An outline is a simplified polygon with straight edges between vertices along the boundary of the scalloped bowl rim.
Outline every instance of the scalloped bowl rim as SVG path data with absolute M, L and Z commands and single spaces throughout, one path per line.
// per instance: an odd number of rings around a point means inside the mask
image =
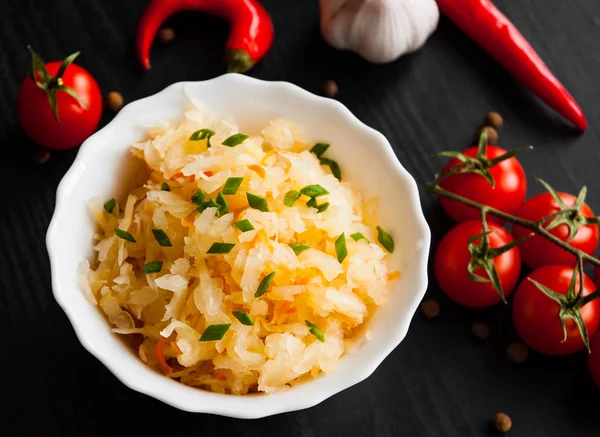
M 258 418 L 311 407 L 340 392 L 362 381 L 372 374 L 386 357 L 399 345 L 406 335 L 413 316 L 427 289 L 427 265 L 430 242 L 430 231 L 422 212 L 416 182 L 399 162 L 390 144 L 382 134 L 361 122 L 341 102 L 315 95 L 295 85 L 285 82 L 268 82 L 237 74 L 227 74 L 205 81 L 176 83 L 153 95 L 130 103 L 121 109 L 112 121 L 85 141 L 72 165 L 59 184 L 56 195 L 56 207 L 45 238 L 50 260 L 53 292 L 55 299 L 67 315 L 81 344 L 110 370 L 119 380 L 132 389 L 155 398 L 184 411 L 208 413 L 238 418 Z M 117 356 L 108 352 L 104 342 L 98 339 L 108 336 L 116 337 L 107 329 L 103 332 L 94 328 L 80 312 L 81 305 L 90 304 L 73 297 L 67 290 L 73 291 L 73 271 L 65 272 L 60 253 L 61 239 L 59 228 L 67 218 L 69 211 L 67 206 L 69 194 L 82 179 L 87 163 L 93 156 L 94 148 L 116 128 L 134 117 L 153 102 L 164 100 L 173 93 L 181 93 L 188 87 L 202 87 L 242 86 L 263 89 L 266 96 L 280 93 L 325 109 L 341 118 L 346 125 L 373 141 L 371 147 L 377 147 L 382 158 L 388 161 L 396 179 L 407 189 L 406 205 L 418 235 L 419 246 L 414 257 L 416 267 L 415 280 L 410 287 L 413 293 L 408 299 L 404 313 L 393 326 L 381 347 L 363 359 L 342 377 L 336 371 L 276 393 L 245 396 L 224 395 L 188 387 L 154 372 L 133 355 L 122 354 Z M 133 363 L 132 359 L 139 363 L 139 368 Z M 345 355 L 340 362 L 349 358 Z

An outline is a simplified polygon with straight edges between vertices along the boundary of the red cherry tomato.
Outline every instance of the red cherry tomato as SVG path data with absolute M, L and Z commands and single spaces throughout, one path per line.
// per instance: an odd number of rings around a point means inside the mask
M 434 267 L 435 276 L 441 288 L 451 299 L 460 304 L 469 307 L 485 307 L 500 303 L 501 299 L 491 282 L 485 283 L 475 282 L 470 279 L 468 273 L 468 265 L 471 259 L 468 247 L 469 238 L 482 232 L 482 226 L 481 221 L 468 221 L 458 225 L 448 232 L 439 245 L 435 254 Z M 518 248 L 516 247 L 493 259 L 505 296 L 511 295 L 518 281 L 521 267 L 521 260 Z M 489 236 L 490 248 L 498 248 L 514 240 L 508 231 L 498 225 L 489 222 L 488 227 L 492 232 Z M 483 277 L 488 277 L 482 267 L 474 272 Z
M 574 266 L 577 258 L 543 237 L 536 234 L 526 240 L 519 246 L 523 261 L 533 269 L 546 265 L 569 265 Z M 537 221 L 559 211 L 560 207 L 550 193 L 543 193 L 530 199 L 517 211 L 516 215 L 526 220 Z M 593 255 L 598 245 L 599 240 L 598 231 L 598 225 L 582 225 L 569 243 L 573 247 L 583 251 L 588 254 Z M 566 224 L 562 224 L 550 230 L 551 234 L 566 242 L 569 234 L 569 229 Z M 560 198 L 569 208 L 576 203 L 576 197 L 566 193 L 558 192 Z M 517 239 L 532 231 L 515 224 L 513 228 L 513 235 Z M 587 204 L 583 204 L 580 214 L 586 217 L 594 217 L 594 214 Z
M 560 323 L 559 314 L 560 307 L 558 303 L 548 297 L 533 283 L 526 278 L 531 278 L 559 294 L 566 295 L 572 276 L 575 271 L 573 267 L 554 265 L 545 266 L 533 271 L 523 279 L 516 291 L 513 303 L 513 323 L 520 337 L 533 349 L 543 354 L 557 356 L 571 354 L 585 347 L 575 320 L 569 319 L 565 320 L 567 337 L 563 343 L 564 333 Z M 590 337 L 596 333 L 600 325 L 600 301 L 596 298 L 579 309 L 581 315 Z M 585 296 L 593 292 L 596 288 L 592 280 L 584 275 L 584 286 L 583 295 Z M 579 278 L 577 278 L 576 291 L 579 291 Z
M 526 177 L 523 168 L 517 159 L 513 157 L 492 166 L 489 170 L 495 181 L 494 188 L 481 175 L 474 173 L 468 173 L 446 177 L 439 185 L 445 189 L 467 198 L 511 214 L 515 212 L 525 199 L 527 186 Z M 458 222 L 476 219 L 480 217 L 479 211 L 466 205 L 447 198 L 443 197 L 440 200 L 442 207 L 451 218 Z M 487 145 L 486 155 L 489 160 L 507 153 L 503 148 Z M 453 167 L 460 163 L 459 159 L 454 158 L 444 167 L 443 172 L 449 171 Z M 471 157 L 476 157 L 478 147 L 471 147 L 461 153 Z M 495 217 L 489 217 L 489 221 L 503 222 Z
M 596 385 L 600 390 L 600 335 L 595 335 L 595 336 L 591 344 L 591 352 L 588 358 L 588 367 L 591 375 Z
M 82 100 L 84 106 L 74 97 L 59 89 L 56 93 L 59 121 L 57 121 L 50 105 L 47 92 L 38 87 L 31 76 L 26 77 L 20 87 L 17 99 L 17 111 L 20 124 L 28 136 L 39 145 L 54 149 L 69 149 L 78 146 L 94 132 L 100 120 L 102 109 L 102 95 L 98 84 L 89 72 L 81 67 L 71 63 L 66 69 L 62 77 L 62 83 L 76 92 Z M 44 64 L 50 76 L 56 76 L 62 63 L 57 61 Z M 38 82 L 42 81 L 41 75 L 35 74 Z

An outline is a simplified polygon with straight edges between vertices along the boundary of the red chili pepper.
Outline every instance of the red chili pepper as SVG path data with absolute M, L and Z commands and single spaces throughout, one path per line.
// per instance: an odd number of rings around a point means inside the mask
M 574 99 L 550 71 L 528 42 L 512 23 L 493 4 L 490 0 L 436 0 L 441 12 L 453 21 L 458 27 L 483 48 L 512 74 L 542 100 L 582 131 L 586 130 L 587 126 L 586 118 L 581 109 Z
M 269 14 L 257 0 L 152 0 L 150 4 L 145 11 L 138 25 L 136 41 L 137 54 L 143 66 L 146 70 L 150 69 L 149 55 L 151 46 L 157 32 L 165 20 L 172 15 L 180 11 L 191 10 L 207 12 L 228 20 L 231 26 L 231 31 L 226 46 L 226 60 L 229 72 L 245 72 L 252 68 L 268 51 L 273 41 L 273 26 Z

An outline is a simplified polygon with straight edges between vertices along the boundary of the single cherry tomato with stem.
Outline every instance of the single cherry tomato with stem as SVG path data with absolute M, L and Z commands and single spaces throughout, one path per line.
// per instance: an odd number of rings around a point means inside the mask
M 596 250 L 599 242 L 598 221 L 590 207 L 585 203 L 586 187 L 583 188 L 577 197 L 567 193 L 557 192 L 544 181 L 537 179 L 544 185 L 548 192 L 536 196 L 530 199 L 521 206 L 515 215 L 526 220 L 538 222 L 546 217 L 554 216 L 543 223 L 543 227 L 553 235 L 577 249 L 592 256 Z M 571 254 L 544 237 L 536 234 L 525 241 L 520 247 L 521 255 L 525 263 L 533 269 L 546 265 L 563 265 L 574 266 L 577 261 L 576 255 Z M 515 223 L 512 231 L 515 238 L 519 238 L 531 231 Z
M 487 307 L 499 303 L 512 293 L 518 281 L 521 269 L 521 259 L 517 245 L 521 241 L 516 241 L 507 230 L 496 224 L 474 220 L 461 223 L 456 226 L 447 233 L 437 248 L 434 261 L 434 270 L 435 276 L 442 290 L 454 301 L 464 306 L 476 308 Z
M 445 152 L 440 156 L 447 156 L 452 158 L 444 168 L 438 179 L 440 187 L 464 197 L 507 213 L 512 214 L 519 208 L 525 199 L 527 188 L 526 176 L 523 168 L 515 156 L 526 149 L 507 151 L 501 148 L 487 144 L 487 134 L 484 130 L 481 136 L 479 146 L 471 147 L 462 152 Z M 442 207 L 449 216 L 457 222 L 462 222 L 479 218 L 479 211 L 469 206 L 442 196 L 440 200 Z M 498 223 L 503 223 L 501 219 L 490 215 L 489 220 Z
M 45 64 L 29 46 L 32 58 L 33 71 L 21 84 L 17 99 L 17 111 L 20 124 L 28 136 L 39 145 L 53 149 L 70 149 L 79 145 L 96 130 L 102 113 L 102 94 L 96 81 L 88 71 L 73 63 L 79 52 L 75 53 L 61 62 L 52 62 Z
M 522 281 L 518 287 L 513 300 L 513 323 L 517 332 L 523 341 L 534 350 L 545 355 L 558 356 L 571 354 L 589 346 L 589 339 L 597 332 L 600 325 L 600 303 L 595 292 L 596 288 L 592 280 L 583 273 L 579 262 L 576 268 L 558 265 L 544 266 L 529 273 Z M 581 277 L 583 277 L 583 289 L 581 285 Z

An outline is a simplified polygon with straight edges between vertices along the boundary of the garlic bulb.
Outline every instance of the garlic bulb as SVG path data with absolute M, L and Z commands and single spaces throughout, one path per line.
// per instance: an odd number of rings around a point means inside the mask
M 321 30 L 326 41 L 338 49 L 346 49 L 354 51 L 364 58 L 375 63 L 384 63 L 393 61 L 402 55 L 419 49 L 436 28 L 439 17 L 439 11 L 435 0 L 320 0 L 321 14 Z

